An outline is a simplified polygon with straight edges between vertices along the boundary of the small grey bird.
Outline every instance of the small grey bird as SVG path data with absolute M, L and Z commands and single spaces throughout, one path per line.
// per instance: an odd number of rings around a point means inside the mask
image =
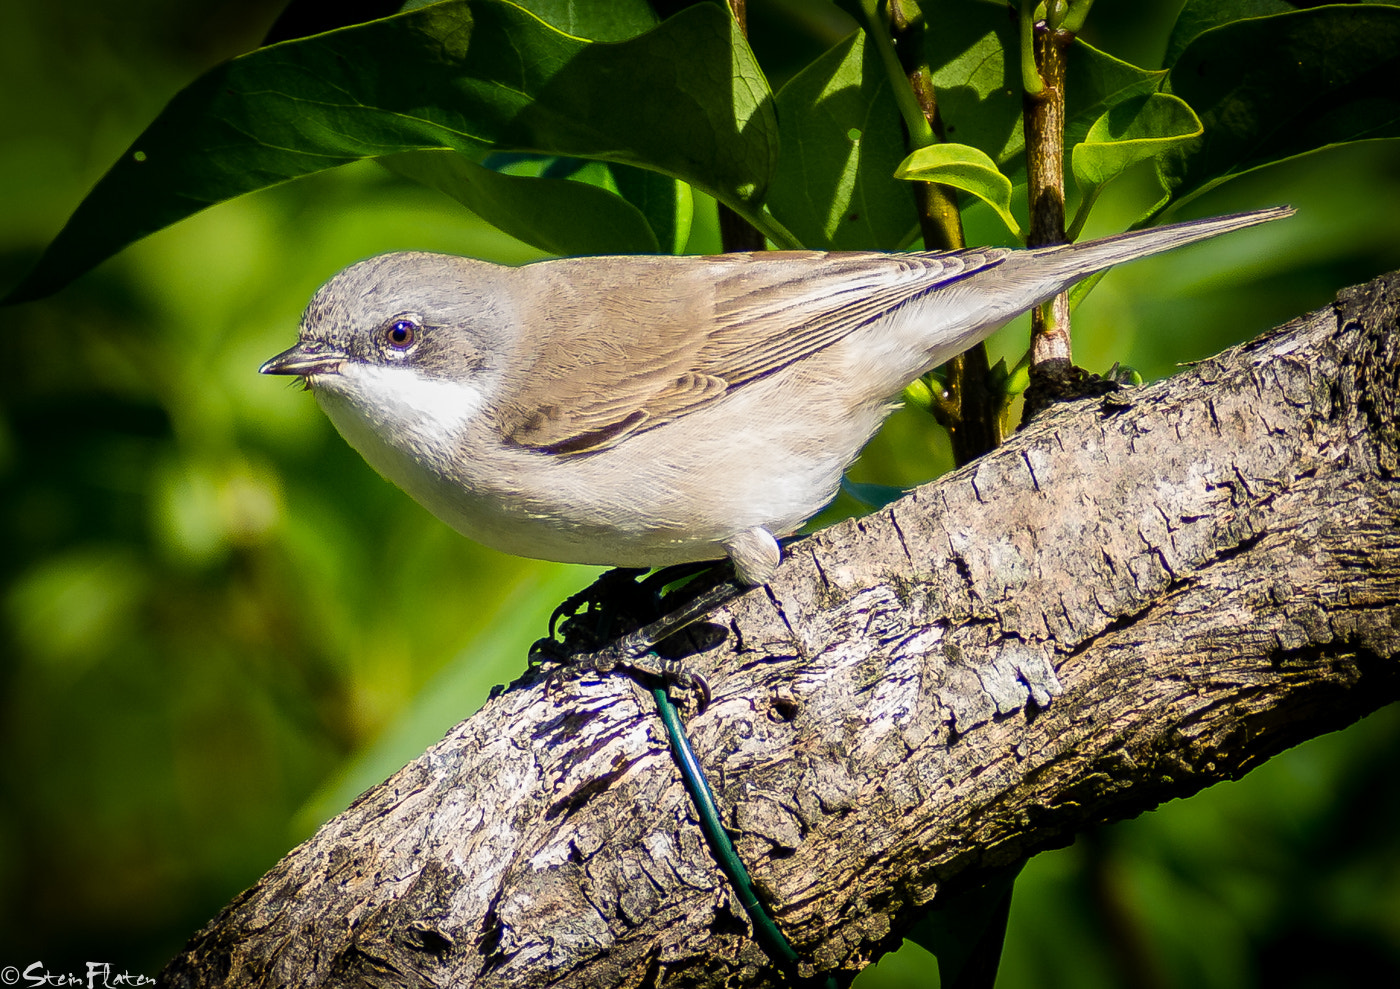
M 262 365 L 263 374 L 300 375 L 342 435 L 371 465 L 455 529 L 478 542 L 517 555 L 566 562 L 646 568 L 730 556 L 742 581 L 766 583 L 780 561 L 778 542 L 834 498 L 841 476 L 891 410 L 906 383 L 991 334 L 1000 325 L 1101 269 L 1291 214 L 1282 207 L 1129 233 L 1086 243 L 1029 250 L 982 248 L 943 253 L 764 252 L 707 257 L 641 256 L 567 258 L 507 267 L 468 258 L 413 252 L 387 254 L 347 267 L 318 290 L 303 316 L 297 344 Z

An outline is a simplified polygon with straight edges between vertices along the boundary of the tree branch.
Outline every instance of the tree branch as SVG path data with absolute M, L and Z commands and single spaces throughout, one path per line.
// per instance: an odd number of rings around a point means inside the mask
M 1399 273 L 1162 383 L 1054 409 L 992 453 L 869 518 L 847 522 L 795 545 L 772 585 L 752 591 L 715 616 L 725 641 L 692 660 L 714 687 L 714 702 L 688 726 L 745 860 L 791 942 L 818 970 L 850 973 L 897 944 L 904 929 L 938 896 L 1097 823 L 1124 818 L 1247 771 L 1296 742 L 1345 725 L 1400 695 Z M 646 693 L 624 676 L 570 681 L 550 691 L 532 680 L 502 692 L 437 745 L 322 828 L 196 935 L 163 975 L 173 985 L 779 985 L 705 847 Z
M 1029 219 L 1026 243 L 1029 248 L 1067 243 L 1065 221 L 1064 150 L 1066 51 L 1074 37 L 1057 22 L 1068 10 L 1063 6 L 1051 20 L 1030 24 L 1029 2 L 1022 0 L 1022 45 L 1029 45 L 1033 56 L 1023 70 L 1031 74 L 1023 83 L 1023 128 L 1026 142 Z M 1037 412 L 1046 402 L 1034 393 L 1048 390 L 1053 397 L 1076 393 L 1065 386 L 1073 384 L 1069 297 L 1067 291 L 1032 311 L 1031 364 L 1032 393 L 1027 396 L 1027 406 Z

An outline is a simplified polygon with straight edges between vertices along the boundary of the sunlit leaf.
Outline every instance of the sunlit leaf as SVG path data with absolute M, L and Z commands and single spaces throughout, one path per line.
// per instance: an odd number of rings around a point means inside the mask
M 608 0 L 601 2 L 586 0 L 515 0 L 518 4 L 558 30 L 575 37 L 604 42 L 624 41 L 651 30 L 659 23 L 656 13 L 647 0 Z M 423 0 L 419 0 L 418 6 L 423 5 Z
M 1017 57 L 1016 24 L 1006 16 L 1006 10 L 983 4 L 971 4 L 958 0 L 927 0 L 920 5 L 928 22 L 939 28 L 925 32 L 925 54 L 928 58 L 947 140 L 976 147 L 998 162 L 1008 161 L 1025 146 L 1021 130 L 1021 87 Z
M 1003 172 L 1014 179 L 1024 172 L 1024 138 L 1022 120 L 1022 85 L 1017 54 L 1019 44 L 1016 24 L 1003 6 L 954 0 L 927 0 L 920 4 L 929 23 L 938 27 L 926 33 L 926 54 L 930 62 L 947 140 L 977 147 L 997 162 Z M 1115 103 L 1159 89 L 1165 74 L 1142 69 L 1077 40 L 1066 52 L 1066 148 L 1081 140 L 1093 122 Z
M 1133 165 L 1154 157 L 1171 147 L 1181 146 L 1202 134 L 1201 122 L 1187 104 L 1177 97 L 1158 92 L 1121 102 L 1102 115 L 1091 127 L 1084 141 L 1072 148 L 1072 169 L 1082 192 L 1105 184 Z
M 654 253 L 659 247 L 655 234 L 641 213 L 621 197 L 589 183 L 564 179 L 540 178 L 504 174 L 478 165 L 460 153 L 449 151 L 417 151 L 379 159 L 392 171 L 443 192 L 503 231 L 545 251 L 558 255 Z
M 694 217 L 693 195 L 687 183 L 647 170 L 614 162 L 590 161 L 586 159 L 521 153 L 496 152 L 481 160 L 483 166 L 509 174 L 554 179 L 573 178 L 596 186 L 622 198 L 643 215 L 663 253 L 682 253 L 687 245 Z
M 495 148 L 599 158 L 644 167 L 683 179 L 741 210 L 761 201 L 777 160 L 777 128 L 767 83 L 727 11 L 708 3 L 686 9 L 650 33 L 619 44 L 591 43 L 559 32 L 506 0 L 446 0 L 408 13 L 259 50 L 213 69 L 175 97 L 88 196 L 10 301 L 34 297 L 56 289 L 132 241 L 227 198 L 347 162 L 410 150 L 452 149 L 478 155 Z
M 958 144 L 938 144 L 916 150 L 901 162 L 895 173 L 898 179 L 931 181 L 950 186 L 972 194 L 990 205 L 1010 230 L 1020 237 L 1020 226 L 1011 212 L 1012 184 L 989 157 L 978 149 Z
M 896 249 L 909 240 L 916 226 L 913 196 L 889 177 L 906 153 L 898 110 L 890 91 L 889 79 L 874 48 L 866 48 L 864 32 L 855 32 L 795 75 L 776 95 L 782 147 L 768 207 L 806 247 L 831 250 L 856 249 Z
M 900 395 L 904 404 L 927 412 L 932 410 L 936 403 L 935 395 L 929 382 L 922 376 L 907 384 Z
M 1166 72 L 1147 70 L 1101 51 L 1079 39 L 1066 52 L 1066 105 L 1065 146 L 1069 148 L 1081 141 L 1096 121 L 1109 109 L 1122 102 L 1154 93 L 1163 85 Z
M 530 645 L 543 634 L 558 603 L 588 583 L 590 569 L 560 565 L 529 567 L 522 578 L 513 580 L 507 598 L 496 612 L 474 618 L 475 637 L 395 719 L 372 744 L 353 756 L 297 813 L 298 830 L 307 833 L 350 804 L 356 796 L 416 757 L 454 725 L 476 711 L 485 702 L 490 684 L 508 682 L 522 673 Z

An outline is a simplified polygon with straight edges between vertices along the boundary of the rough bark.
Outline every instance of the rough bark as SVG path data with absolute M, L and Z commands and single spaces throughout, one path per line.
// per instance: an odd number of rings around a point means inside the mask
M 741 852 L 788 938 L 816 970 L 850 973 L 893 946 L 923 906 L 986 870 L 1070 840 L 1077 828 L 1130 816 L 1247 771 L 1290 745 L 1349 723 L 1400 695 L 1400 491 L 1396 478 L 1400 273 L 1345 293 L 1337 303 L 1158 384 L 1076 404 L 1048 414 L 990 455 L 866 519 L 848 522 L 795 545 L 772 585 L 750 592 L 714 617 L 728 636 L 692 661 L 714 686 L 714 703 L 688 725 Z M 508 689 L 295 850 L 195 936 L 164 977 L 177 985 L 779 985 L 702 839 L 648 696 L 624 675 Z

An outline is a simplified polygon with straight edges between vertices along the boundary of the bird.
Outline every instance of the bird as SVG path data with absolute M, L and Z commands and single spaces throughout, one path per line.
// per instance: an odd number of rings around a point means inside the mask
M 942 252 L 769 251 L 708 256 L 559 257 L 511 267 L 466 257 L 411 251 L 384 254 L 346 267 L 316 291 L 301 320 L 296 344 L 261 365 L 262 374 L 299 376 L 345 440 L 374 468 L 454 529 L 477 542 L 514 555 L 570 563 L 649 568 L 728 557 L 743 585 L 766 584 L 781 561 L 780 542 L 834 498 L 843 474 L 891 411 L 906 384 L 983 339 L 1006 322 L 1099 270 L 1292 214 L 1287 206 L 1139 230 L 1082 243 L 1027 249 L 984 247 Z

